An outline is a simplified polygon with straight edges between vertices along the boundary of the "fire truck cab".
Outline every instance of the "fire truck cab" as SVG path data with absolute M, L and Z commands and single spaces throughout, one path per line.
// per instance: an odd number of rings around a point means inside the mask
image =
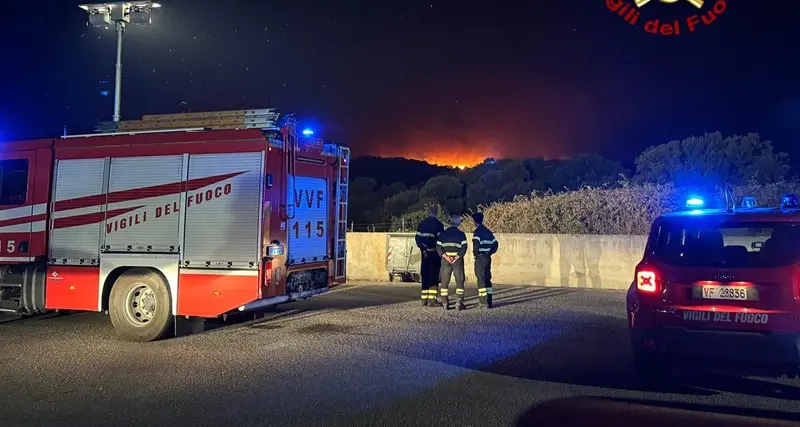
M 272 109 L 146 116 L 141 120 L 118 123 L 110 132 L 8 143 L 0 153 L 0 311 L 31 315 L 53 310 L 107 312 L 120 338 L 136 341 L 153 341 L 168 335 L 177 318 L 214 318 L 233 312 L 244 312 L 324 293 L 331 286 L 346 282 L 346 236 L 349 148 L 311 136 L 298 136 L 294 116 L 283 116 Z

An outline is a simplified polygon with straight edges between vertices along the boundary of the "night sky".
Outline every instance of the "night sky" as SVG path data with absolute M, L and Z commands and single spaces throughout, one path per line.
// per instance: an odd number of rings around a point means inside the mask
M 800 3 L 792 0 L 728 0 L 728 9 L 712 24 L 689 34 L 684 18 L 698 11 L 685 0 L 670 5 L 654 0 L 641 8 L 642 21 L 633 27 L 609 10 L 605 0 L 538 0 L 511 2 L 426 1 L 249 1 L 165 0 L 151 27 L 130 27 L 125 39 L 122 119 L 139 119 L 143 114 L 271 107 L 298 113 L 304 124 L 315 128 L 318 135 L 351 145 L 357 155 L 405 156 L 454 165 L 475 163 L 488 156 L 561 158 L 589 151 L 627 162 L 646 146 L 709 131 L 732 133 L 755 131 L 800 161 L 800 65 L 795 44 L 800 41 Z M 102 90 L 113 92 L 115 32 L 86 26 L 86 15 L 73 1 L 44 1 L 32 8 L 25 1 L 7 2 L 0 17 L 3 59 L 0 75 L 0 138 L 7 140 L 61 135 L 64 124 L 72 132 L 91 132 L 93 122 L 111 120 L 113 99 Z M 681 17 L 684 32 L 671 38 L 643 31 L 644 19 Z

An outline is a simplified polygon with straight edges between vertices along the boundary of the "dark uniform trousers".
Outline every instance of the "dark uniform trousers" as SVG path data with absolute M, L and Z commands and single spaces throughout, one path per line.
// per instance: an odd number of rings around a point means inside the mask
M 437 306 L 436 300 L 437 296 L 437 285 L 439 282 L 439 272 L 441 265 L 441 257 L 437 249 L 438 237 L 444 230 L 443 224 L 434 216 L 430 216 L 422 221 L 421 221 L 417 229 L 415 240 L 416 245 L 422 253 L 422 257 L 420 266 L 421 284 L 421 292 L 422 302 L 424 306 Z
M 441 301 L 448 308 L 449 300 L 449 287 L 451 276 L 455 276 L 456 288 L 457 304 L 463 304 L 465 293 L 465 267 L 463 258 L 459 258 L 457 261 L 451 264 L 445 260 L 441 260 L 441 283 L 439 289 Z
M 479 299 L 480 303 L 490 308 L 492 307 L 492 299 L 491 266 L 491 256 L 487 254 L 480 254 L 475 257 L 475 273 L 477 282 Z
M 435 250 L 427 250 L 426 253 L 427 256 L 423 257 L 421 264 L 421 280 L 422 296 L 423 302 L 432 302 L 436 300 L 437 296 L 437 286 L 440 281 L 440 271 L 442 263 L 442 260 Z
M 440 233 L 437 243 L 437 252 L 442 258 L 440 293 L 441 303 L 444 305 L 445 309 L 449 309 L 449 284 L 452 276 L 455 276 L 457 287 L 456 294 L 458 297 L 457 311 L 463 309 L 465 275 L 464 266 L 464 257 L 467 252 L 467 243 L 466 235 L 456 226 L 452 226 Z M 444 258 L 457 257 L 457 261 L 450 263 Z
M 496 253 L 499 247 L 497 240 L 492 232 L 482 224 L 479 224 L 473 234 L 473 254 L 475 258 L 475 271 L 477 283 L 479 299 L 479 305 L 484 307 L 491 308 L 493 292 L 492 286 L 491 259 L 492 255 Z

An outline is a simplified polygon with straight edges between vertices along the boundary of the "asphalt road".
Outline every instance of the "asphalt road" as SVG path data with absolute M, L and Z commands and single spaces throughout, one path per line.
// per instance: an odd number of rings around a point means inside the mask
M 588 396 L 710 411 L 800 420 L 800 381 L 707 377 L 687 378 L 683 387 L 667 394 L 640 391 L 630 367 L 622 292 L 545 288 L 499 287 L 496 291 L 496 308 L 490 311 L 468 310 L 460 313 L 420 307 L 416 285 L 348 285 L 309 301 L 285 305 L 257 321 L 237 321 L 202 333 L 146 344 L 125 343 L 116 339 L 108 318 L 100 314 L 80 314 L 0 323 L 0 420 L 3 426 L 50 425 L 223 425 L 306 426 L 447 425 L 470 426 L 514 425 L 523 413 L 542 402 L 565 397 Z

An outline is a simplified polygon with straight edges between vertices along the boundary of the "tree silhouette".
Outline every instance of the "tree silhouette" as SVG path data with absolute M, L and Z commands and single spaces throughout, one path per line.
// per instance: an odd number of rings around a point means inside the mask
M 459 179 L 453 176 L 438 176 L 428 180 L 422 188 L 419 194 L 421 198 L 431 198 L 437 200 L 440 204 L 444 204 L 448 199 L 459 198 L 463 195 L 463 185 Z
M 407 226 L 427 216 L 428 206 L 439 205 L 442 218 L 451 212 L 459 213 L 500 202 L 509 202 L 520 196 L 529 196 L 534 192 L 553 191 L 556 201 L 568 191 L 578 190 L 586 186 L 595 188 L 606 186 L 622 188 L 621 179 L 631 175 L 619 162 L 588 153 L 567 159 L 488 159 L 480 164 L 462 171 L 430 165 L 423 162 L 400 159 L 362 158 L 357 170 L 354 159 L 350 191 L 350 220 L 359 224 L 393 223 Z M 789 170 L 788 156 L 784 153 L 776 153 L 770 141 L 762 141 L 758 134 L 725 136 L 716 132 L 650 147 L 635 159 L 636 172 L 629 184 L 655 183 L 679 186 L 682 192 L 696 188 L 711 188 L 724 182 L 732 184 L 785 184 Z M 378 174 L 373 177 L 366 172 Z
M 376 190 L 378 184 L 375 179 L 364 177 L 360 177 L 350 182 L 349 189 L 349 220 L 358 223 L 364 223 L 373 222 L 376 217 L 381 217 L 382 200 L 379 194 Z
M 406 213 L 409 209 L 419 202 L 419 191 L 414 189 L 399 193 L 387 198 L 384 203 L 384 211 L 387 216 L 390 217 L 400 216 Z
M 732 184 L 740 184 L 752 182 L 763 184 L 779 182 L 785 179 L 789 170 L 789 161 L 787 153 L 775 153 L 771 142 L 762 140 L 758 134 L 736 135 L 725 137 L 719 132 L 715 132 L 658 145 L 649 148 L 636 158 L 636 169 L 635 182 L 674 183 L 680 186 L 699 185 L 711 185 L 726 182 Z

